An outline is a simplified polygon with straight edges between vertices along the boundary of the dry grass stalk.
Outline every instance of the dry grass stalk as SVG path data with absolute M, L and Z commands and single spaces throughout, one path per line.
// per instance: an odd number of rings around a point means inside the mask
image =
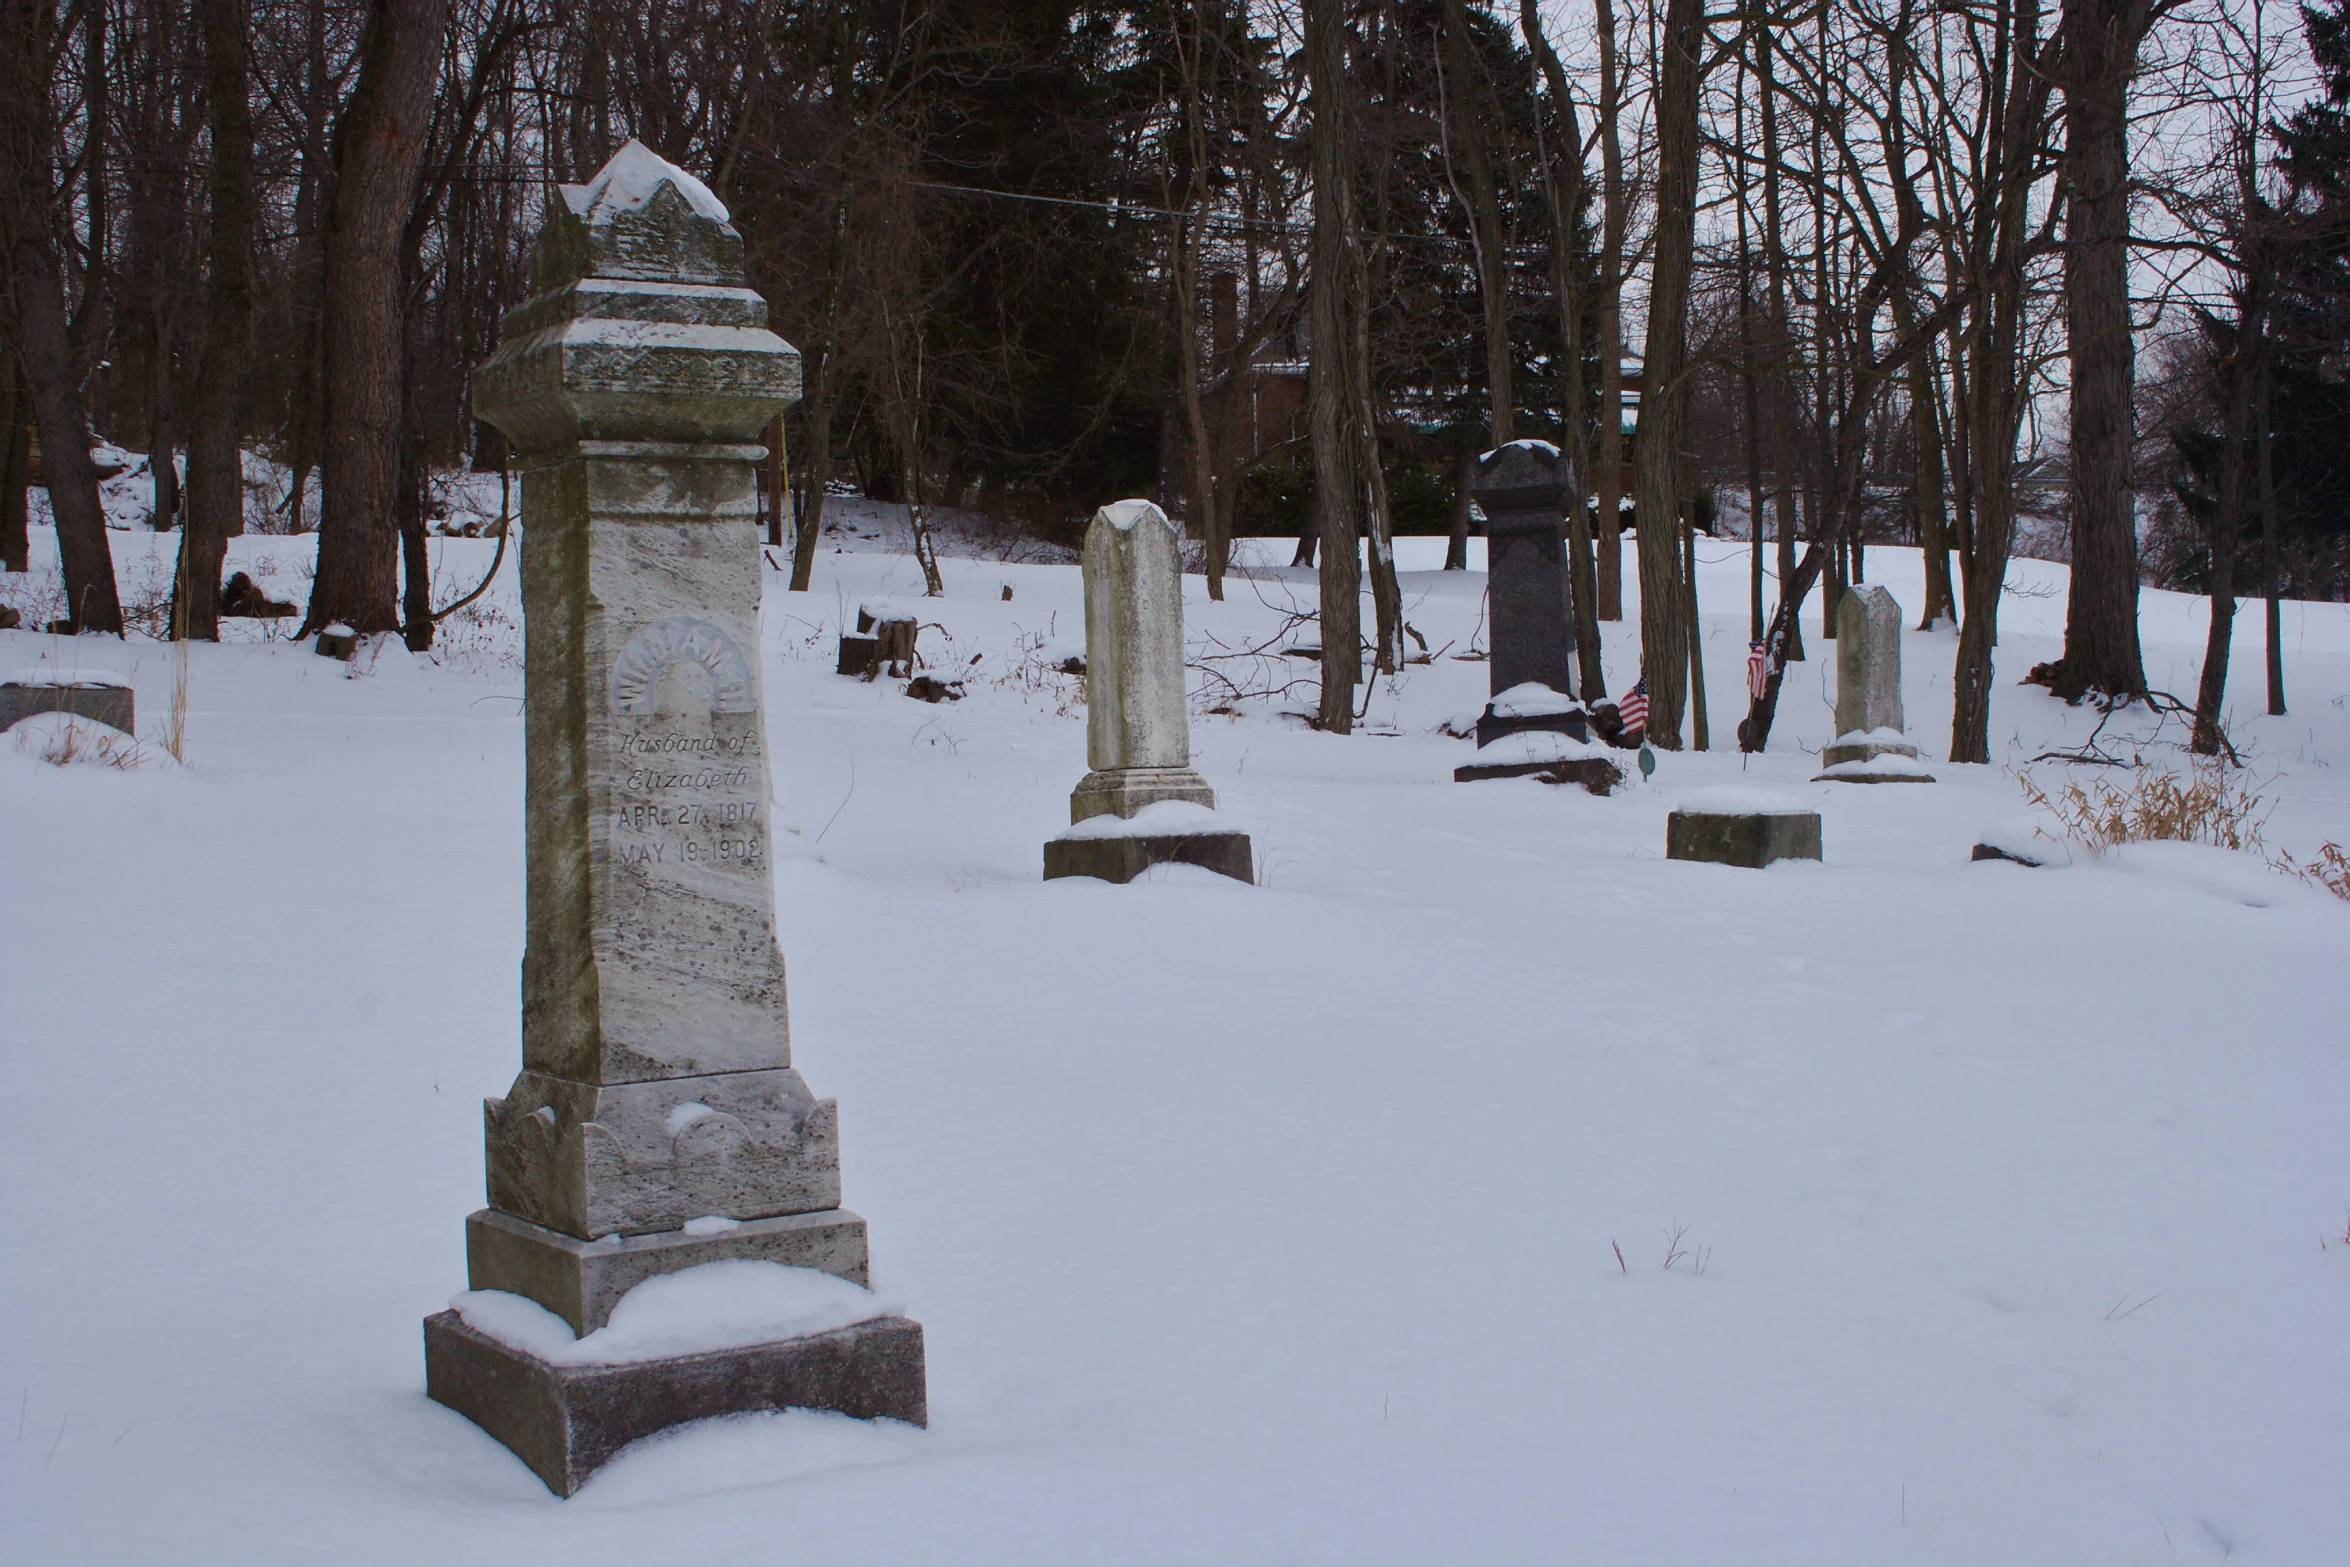
M 2287 851 L 2280 851 L 2270 863 L 2276 868 L 2320 887 L 2338 897 L 2350 902 L 2350 855 L 2339 843 L 2328 841 L 2319 848 L 2313 861 L 2303 864 Z
M 97 763 L 128 772 L 140 766 L 145 756 L 137 740 L 95 722 L 69 717 L 65 723 L 20 729 L 18 745 L 45 762 L 62 767 L 84 762 Z
M 2067 836 L 2098 854 L 2118 844 L 2148 841 L 2198 842 L 2246 852 L 2262 853 L 2262 830 L 2267 818 L 2263 797 L 2248 791 L 2240 779 L 2216 762 L 2197 762 L 2186 778 L 2163 768 L 2139 766 L 2126 785 L 2070 778 L 2050 792 L 2028 774 L 2017 775 L 2020 788 L 2031 803 L 2053 814 Z

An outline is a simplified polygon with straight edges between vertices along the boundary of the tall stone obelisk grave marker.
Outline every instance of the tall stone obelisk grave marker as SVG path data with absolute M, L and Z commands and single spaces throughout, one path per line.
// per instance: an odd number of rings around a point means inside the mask
M 1071 828 L 1046 844 L 1044 877 L 1091 876 L 1123 883 L 1153 863 L 1195 863 L 1247 882 L 1253 879 L 1250 840 L 1214 813 L 1214 792 L 1191 765 L 1182 620 L 1182 566 L 1177 526 L 1149 501 L 1127 499 L 1098 510 L 1083 544 L 1089 772 L 1071 794 Z
M 523 1068 L 506 1097 L 485 1104 L 489 1205 L 466 1224 L 471 1292 L 425 1324 L 429 1393 L 495 1434 L 566 1496 L 625 1442 L 691 1418 L 788 1404 L 925 1421 L 922 1329 L 868 1295 L 865 1221 L 840 1207 L 837 1110 L 792 1068 L 770 860 L 771 799 L 757 654 L 760 581 L 754 471 L 758 433 L 799 394 L 799 355 L 766 327 L 767 304 L 743 284 L 742 243 L 721 203 L 699 182 L 632 141 L 586 186 L 559 186 L 534 258 L 536 296 L 504 317 L 500 350 L 475 373 L 476 411 L 508 434 L 523 470 L 527 915 L 523 981 Z M 773 1331 L 754 1342 L 697 1338 L 693 1303 L 713 1291 L 770 1302 Z

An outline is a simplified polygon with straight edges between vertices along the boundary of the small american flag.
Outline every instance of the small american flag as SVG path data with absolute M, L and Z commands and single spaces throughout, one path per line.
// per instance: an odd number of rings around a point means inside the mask
M 1758 702 L 1766 695 L 1770 670 L 1770 662 L 1764 641 L 1751 641 L 1747 671 L 1747 684 L 1751 699 Z
M 1649 707 L 1647 685 L 1644 673 L 1632 689 L 1617 703 L 1621 724 L 1621 732 L 1627 735 L 1644 733 Z

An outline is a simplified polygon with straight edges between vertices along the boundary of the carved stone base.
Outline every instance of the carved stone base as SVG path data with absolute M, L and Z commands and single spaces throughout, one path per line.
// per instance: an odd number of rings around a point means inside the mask
M 1214 809 L 1214 791 L 1196 771 L 1189 767 L 1132 768 L 1090 772 L 1071 794 L 1071 820 L 1073 824 L 1104 813 L 1130 818 L 1145 806 L 1165 800 L 1181 800 Z
M 748 1220 L 840 1207 L 837 1102 L 815 1099 L 796 1070 L 776 1069 L 608 1085 L 588 1084 L 525 1069 L 504 1098 L 484 1101 L 489 1196 L 492 1208 L 583 1240 L 670 1231 L 705 1215 Z
M 1850 762 L 1865 762 L 1884 755 L 1894 755 L 1916 760 L 1919 754 L 1915 746 L 1910 744 L 1869 741 L 1846 744 L 1830 744 L 1820 754 L 1823 767 L 1831 767 Z
M 580 1337 L 603 1327 L 622 1296 L 644 1279 L 717 1261 L 747 1259 L 815 1269 L 869 1286 L 866 1226 L 860 1215 L 838 1209 L 756 1220 L 698 1235 L 680 1231 L 588 1242 L 486 1208 L 466 1220 L 469 1288 L 521 1294 L 563 1318 Z
M 1623 771 L 1612 761 L 1602 757 L 1557 761 L 1537 761 L 1464 765 L 1453 770 L 1455 781 L 1462 782 L 1530 776 L 1552 784 L 1579 784 L 1592 794 L 1605 796 L 1624 782 Z
M 1204 833 L 1047 840 L 1044 851 L 1044 879 L 1079 876 L 1126 884 L 1152 865 L 1175 863 L 1197 865 L 1244 882 L 1254 883 L 1252 853 L 1249 835 L 1239 832 Z
M 1490 702 L 1476 721 L 1476 741 L 1481 748 L 1506 735 L 1523 732 L 1553 732 L 1563 734 L 1579 742 L 1586 742 L 1592 737 L 1587 715 L 1580 711 L 1509 716 L 1496 716 Z
M 822 1334 L 734 1349 L 612 1366 L 560 1366 L 541 1360 L 472 1329 L 452 1310 L 424 1319 L 427 1395 L 471 1420 L 514 1452 L 558 1495 L 568 1497 L 632 1441 L 693 1420 L 751 1411 L 807 1408 L 927 1425 L 925 1357 L 921 1325 L 909 1318 L 887 1317 Z

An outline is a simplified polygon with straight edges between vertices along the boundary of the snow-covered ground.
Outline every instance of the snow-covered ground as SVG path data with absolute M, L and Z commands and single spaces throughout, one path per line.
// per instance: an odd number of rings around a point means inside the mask
M 1654 783 L 1603 799 L 1534 782 L 1450 783 L 1471 747 L 1434 731 L 1482 699 L 1480 576 L 1434 573 L 1442 540 L 1406 541 L 1408 616 L 1440 656 L 1371 694 L 1368 733 L 1340 739 L 1282 718 L 1301 660 L 1221 657 L 1201 679 L 1197 764 L 1256 837 L 1260 887 L 1181 868 L 1127 887 L 1038 878 L 1085 760 L 1079 683 L 1052 664 L 1083 632 L 1074 567 L 950 557 L 922 650 L 969 695 L 937 706 L 832 675 L 834 635 L 864 597 L 920 594 L 881 508 L 856 506 L 804 596 L 769 572 L 764 649 L 798 1065 L 842 1110 L 847 1201 L 871 1220 L 876 1267 L 928 1329 L 929 1431 L 796 1413 L 696 1426 L 628 1453 L 566 1504 L 485 1435 L 423 1397 L 419 1321 L 465 1286 L 461 1219 L 482 1197 L 481 1110 L 517 1069 L 523 780 L 513 561 L 434 666 L 389 657 L 365 680 L 284 640 L 192 649 L 184 767 L 47 767 L 0 738 L 0 1189 L 11 1197 L 0 1271 L 1 1563 L 982 1562 L 1149 1563 L 2324 1563 L 2350 1554 L 2350 1240 L 2350 906 L 2224 852 L 2125 855 L 2054 871 L 1967 860 L 1979 829 L 2022 808 L 2006 770 L 1946 764 L 1952 636 L 1907 638 L 1910 725 L 1942 783 L 1858 788 L 1809 782 L 1834 725 L 1826 644 L 1796 673 L 1768 756 L 1664 754 Z M 2292 716 L 2259 718 L 2258 613 L 2240 619 L 2234 728 L 2283 849 L 2350 839 L 2350 605 L 2292 606 L 2285 623 Z M 1826 862 L 1753 872 L 1665 861 L 1665 813 L 1695 790 L 1738 783 L 1818 802 Z M 2064 568 L 2020 561 L 2005 608 L 1993 748 L 2010 764 L 2086 737 L 2095 719 L 2014 681 L 2058 646 Z M 1215 606 L 1186 584 L 1195 655 L 1310 637 L 1311 575 L 1267 567 Z M 52 660 L 130 677 L 150 750 L 170 710 L 168 647 L 0 633 L 0 670 Z M 1743 547 L 1703 547 L 1715 743 L 1730 745 L 1746 639 Z M 2201 601 L 2146 595 L 2151 679 L 2190 694 L 2204 636 Z M 303 596 L 311 539 L 245 537 L 230 558 L 282 598 Z M 168 576 L 168 537 L 114 534 L 126 588 Z M 473 584 L 494 545 L 435 541 L 444 601 Z M 1915 610 L 1915 554 L 1872 548 L 1869 571 Z M 2180 732 L 2136 715 L 2110 725 L 2168 760 Z M 1636 670 L 1631 624 L 1607 628 L 1611 688 Z

